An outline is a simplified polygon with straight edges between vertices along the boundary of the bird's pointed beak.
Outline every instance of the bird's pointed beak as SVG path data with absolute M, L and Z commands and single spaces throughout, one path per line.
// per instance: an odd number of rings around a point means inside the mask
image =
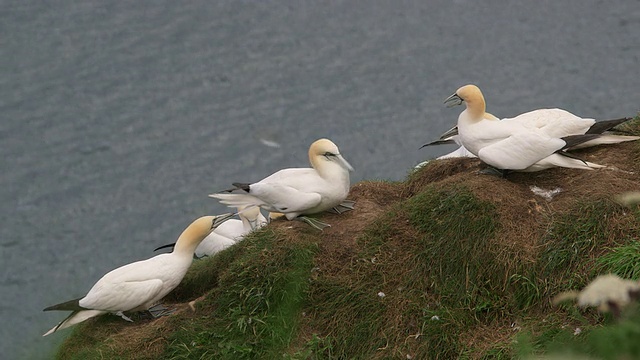
M 341 156 L 343 155 L 338 154 L 337 153 L 336 158 L 339 164 L 350 171 L 354 171 L 354 168 L 350 165 L 348 161 Z
M 421 146 L 419 149 L 421 149 L 428 146 L 436 145 L 455 144 L 457 143 L 453 140 L 451 139 L 447 139 L 445 140 L 438 140 L 427 143 Z
M 459 105 L 463 103 L 463 99 L 460 97 L 455 93 L 445 99 L 444 104 L 449 108 Z
M 452 144 L 456 144 L 455 139 L 454 141 L 453 137 L 458 135 L 458 130 L 457 126 L 454 126 L 454 127 L 450 129 L 446 132 L 441 135 L 438 140 L 433 141 L 429 143 L 427 143 L 421 146 L 420 149 L 427 146 L 436 145 Z
M 235 215 L 237 214 L 233 213 L 226 213 L 224 214 L 215 216 L 213 220 L 212 226 L 212 230 L 231 218 Z

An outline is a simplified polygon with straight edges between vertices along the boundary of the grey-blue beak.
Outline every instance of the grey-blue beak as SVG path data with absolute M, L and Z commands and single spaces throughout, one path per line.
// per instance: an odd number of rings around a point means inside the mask
M 460 97 L 455 93 L 454 93 L 444 101 L 444 104 L 449 108 L 459 105 L 463 103 L 463 99 Z

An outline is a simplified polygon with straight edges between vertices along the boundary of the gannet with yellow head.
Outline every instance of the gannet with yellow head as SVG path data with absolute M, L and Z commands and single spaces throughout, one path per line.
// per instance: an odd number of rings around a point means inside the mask
M 255 183 L 233 183 L 236 188 L 223 193 L 216 193 L 208 196 L 219 199 L 223 204 L 231 206 L 258 206 L 270 212 L 276 212 L 283 213 L 289 221 L 298 218 L 317 228 L 321 229 L 329 225 L 302 215 L 315 214 L 332 209 L 342 204 L 348 194 L 350 187 L 349 171 L 353 171 L 352 166 L 346 161 L 335 144 L 327 139 L 319 139 L 310 146 L 308 153 L 312 168 L 290 168 L 281 170 Z
M 638 136 L 625 136 L 606 133 L 614 127 L 632 119 L 627 117 L 611 120 L 597 121 L 591 118 L 582 118 L 565 110 L 556 108 L 539 109 L 524 113 L 513 118 L 507 118 L 501 119 L 485 111 L 484 120 L 505 121 L 517 121 L 528 127 L 535 127 L 543 131 L 549 136 L 560 138 L 573 135 L 594 134 L 602 134 L 596 138 L 577 144 L 565 150 L 572 150 L 605 144 L 612 144 L 640 139 Z M 447 154 L 438 157 L 435 159 L 443 159 L 461 157 L 477 157 L 460 144 L 457 126 L 454 126 L 434 141 L 425 144 L 420 147 L 447 144 L 458 144 L 459 148 Z M 543 162 L 527 169 L 528 171 L 539 170 L 546 168 Z M 553 167 L 552 162 L 547 165 Z
M 585 169 L 590 170 L 604 166 L 580 160 L 562 150 L 635 140 L 639 137 L 610 135 L 601 135 L 604 131 L 631 119 L 626 118 L 597 122 L 593 119 L 580 118 L 562 109 L 539 109 L 518 116 L 497 121 L 493 115 L 486 113 L 486 105 L 483 94 L 476 85 L 467 85 L 460 88 L 444 102 L 452 106 L 465 103 L 466 108 L 458 118 L 457 134 L 450 130 L 450 136 L 457 135 L 461 145 L 488 164 L 502 170 L 538 171 L 552 167 L 564 167 Z
M 114 313 L 129 321 L 132 321 L 122 313 L 126 311 L 142 311 L 147 310 L 163 298 L 181 282 L 193 260 L 194 251 L 203 239 L 207 236 L 218 226 L 234 215 L 232 213 L 216 216 L 206 216 L 198 218 L 187 227 L 178 238 L 173 252 L 158 255 L 149 259 L 128 264 L 111 271 L 98 280 L 84 297 L 72 300 L 45 308 L 44 311 L 59 310 L 72 312 L 68 317 L 43 335 L 44 336 L 105 313 Z

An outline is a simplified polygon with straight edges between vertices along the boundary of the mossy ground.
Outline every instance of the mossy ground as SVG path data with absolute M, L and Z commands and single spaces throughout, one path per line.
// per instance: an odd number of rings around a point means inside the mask
M 578 154 L 585 159 L 613 167 L 596 171 L 553 169 L 531 174 L 513 174 L 506 179 L 477 174 L 481 162 L 473 159 L 434 161 L 399 183 L 371 181 L 354 184 L 349 198 L 357 202 L 355 210 L 341 215 L 321 215 L 332 227 L 319 232 L 299 222 L 276 221 L 235 246 L 211 258 L 196 261 L 183 282 L 164 302 L 178 309 L 173 315 L 153 320 L 141 319 L 132 324 L 108 315 L 77 325 L 58 352 L 58 359 L 279 359 L 448 359 L 452 358 L 499 359 L 530 356 L 556 351 L 565 343 L 564 352 L 588 354 L 600 358 L 605 353 L 640 354 L 637 344 L 637 311 L 616 322 L 591 310 L 578 309 L 570 305 L 551 307 L 550 298 L 563 291 L 582 287 L 598 274 L 610 272 L 637 279 L 640 275 L 640 211 L 619 206 L 610 199 L 623 191 L 640 190 L 640 142 L 586 149 Z M 529 188 L 534 185 L 546 189 L 563 189 L 551 202 L 533 194 Z M 629 131 L 640 133 L 637 120 Z M 581 335 L 573 335 L 576 328 L 581 328 Z

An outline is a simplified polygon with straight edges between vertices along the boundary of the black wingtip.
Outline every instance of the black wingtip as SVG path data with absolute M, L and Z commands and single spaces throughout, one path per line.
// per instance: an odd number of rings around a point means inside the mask
M 593 125 L 589 128 L 585 134 L 601 134 L 606 131 L 610 130 L 616 126 L 626 122 L 633 119 L 629 117 L 623 117 L 623 118 L 608 120 L 598 121 Z
M 598 134 L 586 134 L 582 135 L 572 135 L 560 138 L 566 142 L 566 145 L 561 149 L 560 150 L 568 149 L 575 146 L 583 143 L 600 137 L 602 135 Z
M 74 311 L 85 310 L 79 304 L 79 300 L 83 298 L 76 298 L 78 299 L 69 300 L 69 301 L 54 305 L 48 307 L 42 310 L 45 311 L 52 311 L 56 310 L 63 311 Z
M 231 184 L 235 187 L 233 188 L 227 189 L 219 191 L 217 192 L 220 193 L 231 193 L 238 190 L 242 190 L 246 192 L 249 192 L 250 183 L 233 183 Z
M 248 183 L 232 183 L 232 185 L 236 187 L 238 189 L 240 189 L 248 193 L 250 190 L 250 184 Z

